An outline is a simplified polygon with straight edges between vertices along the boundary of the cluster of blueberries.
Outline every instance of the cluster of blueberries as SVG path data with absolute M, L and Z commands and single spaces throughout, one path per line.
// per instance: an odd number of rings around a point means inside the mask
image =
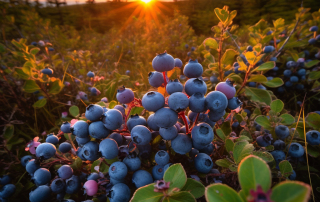
M 136 99 L 132 90 L 121 86 L 117 93 L 116 98 L 123 105 L 116 105 L 112 110 L 94 103 L 86 107 L 85 120 L 78 120 L 74 123 L 65 122 L 60 126 L 61 133 L 73 134 L 78 144 L 78 149 L 72 149 L 72 145 L 67 141 L 59 144 L 59 139 L 56 135 L 49 135 L 45 142 L 37 146 L 35 152 L 36 158 L 29 155 L 22 157 L 21 162 L 31 176 L 37 188 L 28 194 L 31 202 L 45 201 L 53 193 L 57 194 L 57 199 L 62 201 L 65 195 L 78 192 L 82 183 L 88 196 L 97 196 L 98 190 L 107 190 L 110 202 L 122 202 L 129 201 L 131 194 L 128 184 L 128 176 L 130 176 L 133 185 L 137 188 L 141 187 L 163 178 L 164 172 L 171 166 L 167 145 L 171 147 L 177 154 L 184 155 L 188 153 L 194 164 L 197 171 L 203 173 L 217 173 L 210 156 L 214 147 L 212 143 L 214 136 L 213 128 L 216 122 L 223 117 L 227 108 L 233 110 L 241 106 L 241 101 L 235 95 L 236 91 L 231 81 L 222 82 L 217 85 L 215 91 L 211 91 L 205 96 L 207 89 L 205 82 L 201 78 L 203 67 L 195 60 L 191 60 L 185 65 L 183 73 L 188 79 L 184 85 L 176 79 L 169 81 L 165 72 L 172 70 L 175 66 L 182 67 L 182 60 L 173 57 L 165 52 L 156 56 L 152 61 L 152 65 L 155 71 L 149 74 L 149 82 L 153 87 L 164 86 L 167 92 L 167 98 L 155 91 L 148 91 L 141 100 Z M 74 173 L 70 165 L 64 165 L 59 168 L 56 176 L 52 176 L 48 169 L 41 167 L 45 161 L 66 153 L 76 155 L 84 161 L 111 160 L 116 158 L 121 159 L 109 165 L 109 171 L 106 176 L 98 172 L 87 176 L 83 173 L 79 176 Z M 154 156 L 155 162 L 151 173 L 141 168 L 141 159 L 150 159 L 152 152 L 152 140 L 160 135 L 162 139 L 158 146 L 158 150 Z M 141 104 L 150 114 L 147 120 L 142 116 L 132 115 L 129 119 L 130 107 L 136 100 L 140 101 Z M 184 114 L 189 109 L 188 117 Z M 55 145 L 59 145 L 58 152 Z

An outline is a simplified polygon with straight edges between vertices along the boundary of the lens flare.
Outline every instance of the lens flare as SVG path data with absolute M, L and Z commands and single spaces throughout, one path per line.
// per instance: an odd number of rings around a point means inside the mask
M 141 0 L 142 2 L 147 3 L 151 2 L 151 0 Z

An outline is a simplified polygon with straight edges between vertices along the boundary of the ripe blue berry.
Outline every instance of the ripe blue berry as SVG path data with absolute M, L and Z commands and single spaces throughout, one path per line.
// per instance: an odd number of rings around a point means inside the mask
M 98 173 L 91 173 L 87 178 L 88 182 L 90 180 L 94 180 L 98 182 L 98 180 L 100 177 Z
M 204 94 L 200 93 L 196 93 L 191 96 L 190 95 L 189 102 L 189 108 L 192 112 L 196 112 L 197 113 L 203 112 L 207 110 L 205 100 Z
M 62 132 L 67 133 L 71 133 L 70 126 L 71 126 L 69 122 L 65 122 L 61 125 L 60 129 Z
M 293 173 L 288 177 L 290 180 L 295 180 L 296 178 L 296 173 L 293 169 Z
M 163 127 L 165 128 L 173 126 L 177 121 L 178 119 L 178 114 L 174 111 L 169 108 L 165 107 L 156 111 L 155 115 L 154 116 L 154 120 L 157 126 L 159 127 Z
M 274 46 L 266 46 L 263 48 L 263 52 L 266 53 L 270 53 L 274 51 L 275 50 Z
M 185 66 L 183 70 L 183 73 L 186 77 L 191 78 L 196 78 L 201 76 L 203 72 L 203 68 L 201 64 L 200 63 L 199 64 L 197 59 L 195 60 L 190 59 L 188 63 Z
M 209 144 L 213 141 L 214 135 L 213 131 L 210 125 L 209 125 L 205 123 L 201 123 L 194 126 L 194 127 L 191 133 L 192 137 L 192 142 L 194 142 L 196 143 L 204 146 Z
M 110 130 L 115 130 L 121 127 L 121 126 L 123 122 L 123 117 L 120 111 L 116 109 L 111 109 L 109 110 L 103 114 L 102 122 L 103 122 L 105 127 Z
M 34 173 L 37 169 L 41 168 L 40 167 L 40 164 L 39 163 L 34 160 L 36 159 L 31 159 L 26 165 L 26 170 L 32 177 Z
M 87 74 L 88 77 L 92 78 L 96 75 L 91 71 L 89 71 Z
M 175 58 L 174 60 L 175 64 L 175 67 L 181 68 L 183 64 L 181 60 L 179 58 Z
M 152 175 L 154 180 L 159 180 L 163 178 L 164 172 L 163 166 L 159 165 L 157 165 L 153 167 L 152 171 Z
M 147 122 L 143 116 L 140 116 L 138 114 L 132 115 L 131 114 L 131 118 L 127 121 L 127 126 L 130 132 L 132 129 L 132 128 L 138 125 L 142 125 L 147 126 Z
M 289 61 L 286 63 L 286 67 L 290 69 L 291 68 L 293 68 L 297 66 L 297 63 L 293 61 Z
M 313 26 L 309 28 L 309 31 L 314 32 L 318 31 L 318 26 Z
M 149 72 L 148 76 L 149 84 L 153 87 L 157 88 L 161 86 L 164 82 L 164 78 L 162 73 L 155 71 L 151 72 Z
M 170 126 L 172 127 L 164 128 L 160 128 L 159 132 L 161 136 L 164 140 L 171 140 L 175 138 L 178 134 L 178 130 L 177 129 L 175 126 Z
M 295 83 L 299 81 L 299 78 L 296 76 L 291 76 L 290 78 L 290 82 Z
M 203 153 L 199 153 L 195 158 L 194 161 L 196 170 L 199 172 L 204 173 L 210 173 L 208 172 L 212 169 L 213 165 L 212 159 L 211 159 L 209 155 Z
M 277 140 L 272 144 L 274 145 L 274 149 L 277 150 L 284 150 L 286 145 L 285 146 L 285 142 L 281 140 Z
M 77 176 L 73 175 L 72 177 L 66 180 L 66 188 L 65 192 L 68 194 L 73 194 L 77 192 L 80 188 L 81 187 L 80 178 Z
M 51 194 L 51 191 L 49 186 L 45 185 L 42 185 L 38 187 L 34 190 L 29 193 L 29 198 L 30 202 L 43 202 L 50 198 Z
M 285 160 L 286 156 L 284 152 L 280 150 L 275 150 L 269 153 L 273 154 L 272 155 L 275 161 L 277 166 L 278 166 L 281 161 Z
M 269 146 L 271 144 L 272 138 L 271 134 L 264 134 L 266 135 L 262 135 L 258 137 L 257 137 L 256 141 L 259 146 L 264 147 Z
M 118 154 L 118 146 L 117 142 L 113 139 L 109 138 L 102 140 L 99 145 L 99 152 L 101 152 L 102 156 L 107 159 L 111 159 L 115 158 Z
M 163 107 L 164 107 L 165 103 L 165 101 L 164 96 L 160 93 L 154 91 L 150 91 L 143 96 L 142 100 L 142 104 L 145 109 L 149 111 L 153 111 L 154 112 Z
M 60 167 L 57 171 L 59 177 L 63 179 L 67 179 L 71 177 L 72 177 L 73 173 L 73 169 L 68 165 L 64 165 Z
M 121 146 L 123 141 L 123 136 L 120 134 L 115 132 L 111 134 L 108 138 L 112 139 L 116 141 L 118 146 Z
M 76 122 L 70 129 L 72 133 L 72 134 L 80 138 L 85 138 L 89 136 L 89 125 L 84 121 L 80 120 Z
M 154 120 L 154 114 L 153 114 L 149 115 L 149 116 L 147 120 L 147 124 L 150 129 L 154 131 L 159 131 L 159 127 L 157 125 Z
M 190 96 L 194 95 L 193 94 L 198 92 L 199 93 L 206 94 L 207 88 L 206 84 L 203 80 L 196 78 L 192 78 L 188 80 L 187 81 L 185 84 L 185 92 Z
M 66 188 L 66 184 L 64 180 L 60 178 L 55 178 L 57 179 L 53 180 L 50 186 L 50 187 L 52 191 L 53 192 L 59 194 L 57 193 L 62 193 L 64 192 Z
M 163 166 L 167 164 L 168 163 L 169 163 L 170 156 L 169 155 L 166 151 L 162 150 L 161 150 L 157 152 L 155 156 L 155 160 L 157 164 Z
M 141 187 L 149 184 L 153 182 L 153 180 L 152 176 L 148 171 L 144 170 L 139 170 L 137 171 L 133 174 L 132 179 L 133 184 L 135 184 L 136 188 L 140 188 Z
M 46 139 L 46 142 L 49 143 L 53 144 L 54 145 L 59 143 L 59 138 L 55 135 L 53 134 L 49 134 Z
M 124 86 L 120 88 L 117 91 L 116 97 L 119 102 L 123 104 L 127 104 L 133 101 L 134 99 L 134 94 L 132 90 L 128 88 L 125 88 Z
M 169 71 L 173 69 L 175 67 L 175 63 L 174 58 L 170 55 L 165 52 L 163 53 L 158 55 L 153 59 L 152 63 L 153 69 L 159 72 Z
M 182 92 L 183 90 L 183 86 L 178 79 L 173 80 L 169 81 L 166 87 L 166 90 L 169 95 L 171 95 L 173 93 L 178 92 Z
M 53 144 L 49 143 L 43 143 L 39 145 L 36 149 L 36 156 L 39 157 L 43 158 L 45 160 L 50 158 L 54 156 L 56 152 L 56 148 Z
M 214 75 L 210 77 L 210 82 L 215 84 L 216 83 L 220 82 L 219 81 L 219 79 Z
M 288 145 L 287 148 L 288 150 L 289 148 L 288 153 L 289 155 L 293 157 L 298 158 L 302 156 L 303 154 L 304 156 L 304 149 L 302 145 L 298 143 L 292 143 Z
M 99 121 L 101 117 L 104 112 L 103 108 L 99 105 L 95 104 L 91 104 L 87 106 L 85 114 L 85 117 L 92 122 L 97 121 Z
M 52 69 L 47 67 L 47 68 L 41 70 L 41 73 L 48 75 L 52 75 L 53 74 L 53 70 Z
M 133 153 L 128 155 L 124 158 L 123 163 L 126 164 L 127 167 L 129 171 L 134 171 L 138 170 L 141 166 L 141 161 L 138 156 L 137 157 L 135 153 Z
M 168 100 L 168 104 L 170 108 L 171 109 L 178 112 L 183 111 L 189 106 L 189 100 L 187 96 L 183 93 L 179 92 L 177 92 L 170 95 Z
M 1 177 L 0 178 L 0 185 L 5 185 L 10 183 L 11 179 L 9 175 L 5 175 Z
M 309 39 L 308 43 L 312 45 L 316 43 L 317 40 L 314 38 L 310 38 L 312 39 Z
M 143 158 L 144 159 L 148 159 L 150 157 L 152 149 L 151 144 L 147 144 L 145 145 L 137 145 L 137 147 L 139 151 L 139 157 Z
M 127 174 L 128 170 L 126 164 L 122 163 L 124 162 L 115 162 L 110 165 L 109 170 L 109 174 L 111 178 L 119 180 L 125 178 Z
M 38 169 L 34 172 L 33 179 L 35 183 L 37 186 L 44 185 L 50 182 L 51 178 L 51 174 L 49 170 L 44 168 L 40 168 Z
M 21 158 L 21 163 L 23 167 L 26 167 L 26 165 L 32 158 L 32 156 L 28 155 L 24 156 Z
M 227 107 L 228 103 L 227 97 L 222 92 L 218 91 L 211 91 L 211 92 L 207 94 L 206 99 L 205 98 L 207 108 L 211 110 L 212 111 L 216 112 L 220 112 L 224 111 Z
M 150 131 L 146 126 L 138 125 L 131 130 L 131 137 L 133 142 L 138 145 L 145 145 L 151 142 L 152 136 Z
M 288 69 L 283 72 L 284 76 L 285 77 L 289 78 L 291 76 L 292 72 L 292 71 Z
M 234 110 L 243 104 L 242 103 L 237 97 L 236 97 L 234 97 L 228 100 L 228 108 L 232 110 Z
M 315 130 L 310 130 L 312 131 L 308 131 L 306 134 L 306 139 L 308 143 L 308 144 L 313 145 L 319 145 L 320 143 L 320 132 Z
M 82 138 L 76 137 L 76 140 L 79 146 L 83 146 L 85 144 L 90 141 L 90 137 L 88 136 L 89 137 Z
M 98 159 L 99 157 L 99 153 L 98 155 L 99 149 L 99 143 L 91 141 L 90 141 L 84 145 L 82 149 L 82 154 L 86 159 L 90 161 L 94 161 Z
M 191 151 L 192 147 L 192 142 L 191 138 L 187 135 L 182 133 L 179 133 L 177 137 L 175 139 L 171 140 L 171 146 L 173 150 L 177 153 L 181 154 L 185 154 Z
M 101 121 L 95 121 L 97 122 L 92 122 L 89 126 L 89 135 L 94 138 L 97 139 L 103 139 L 107 137 L 111 132 L 110 130 L 105 127 L 103 122 Z
M 247 46 L 246 50 L 250 52 L 254 51 L 253 50 L 253 48 L 250 44 L 249 46 Z
M 108 195 L 110 202 L 128 202 L 130 199 L 130 193 L 131 193 L 129 188 L 126 184 L 122 183 L 117 183 L 119 184 L 115 184 L 111 189 Z
M 290 134 L 289 128 L 287 126 L 281 125 L 279 125 L 275 127 L 275 132 L 279 139 L 283 140 L 287 138 Z

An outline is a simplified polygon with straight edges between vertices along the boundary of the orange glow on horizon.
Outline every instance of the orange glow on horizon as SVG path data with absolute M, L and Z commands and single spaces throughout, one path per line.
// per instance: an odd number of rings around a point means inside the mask
M 151 0 L 141 0 L 142 2 L 147 3 L 151 2 Z

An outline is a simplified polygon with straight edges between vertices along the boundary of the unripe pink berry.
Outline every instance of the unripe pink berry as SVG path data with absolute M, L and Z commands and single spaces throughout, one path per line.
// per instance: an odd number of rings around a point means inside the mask
M 92 196 L 96 194 L 98 190 L 98 183 L 94 180 L 88 180 L 84 185 L 85 191 L 86 189 L 86 193 L 88 196 Z

